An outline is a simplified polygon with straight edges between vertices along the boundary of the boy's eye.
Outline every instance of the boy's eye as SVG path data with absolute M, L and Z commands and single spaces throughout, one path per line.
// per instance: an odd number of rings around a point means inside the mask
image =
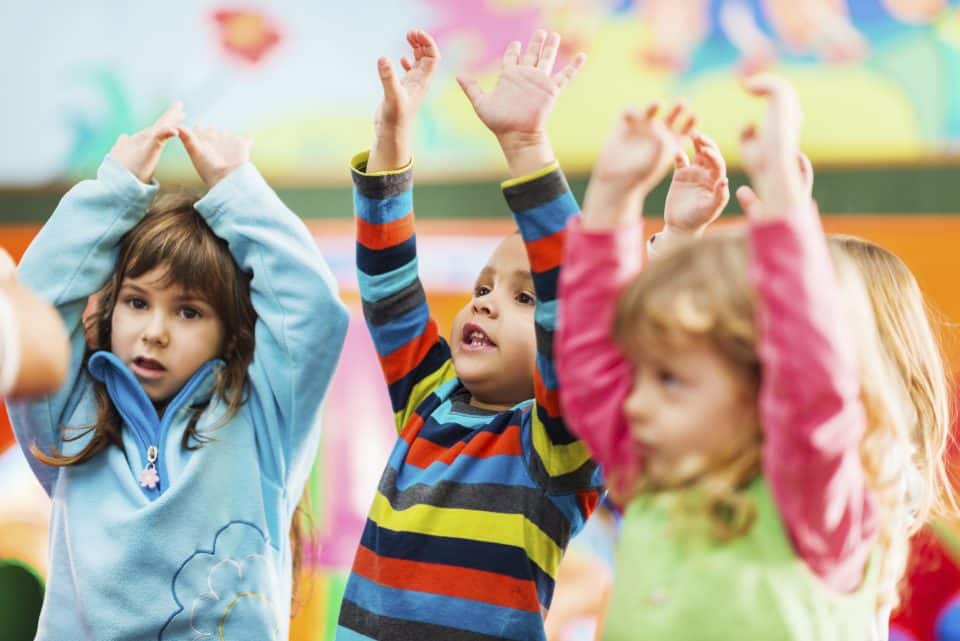
M 517 295 L 517 301 L 524 305 L 535 305 L 536 301 L 536 297 L 532 295 L 525 292 L 521 292 L 521 293 Z
M 479 285 L 474 287 L 474 297 L 480 297 L 489 294 L 491 290 L 487 286 Z
M 194 308 L 188 307 L 182 307 L 179 312 L 181 317 L 187 320 L 191 320 L 196 319 L 201 317 L 202 315 L 200 311 Z

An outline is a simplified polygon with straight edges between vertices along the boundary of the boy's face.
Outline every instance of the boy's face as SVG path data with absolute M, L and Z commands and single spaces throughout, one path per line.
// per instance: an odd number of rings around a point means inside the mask
M 527 251 L 519 234 L 513 234 L 501 242 L 477 278 L 473 298 L 455 317 L 450 343 L 454 365 L 458 376 L 470 392 L 473 405 L 495 409 L 505 409 L 533 397 L 533 384 L 536 350 L 534 319 L 535 296 Z
M 154 403 L 164 403 L 174 396 L 201 365 L 221 353 L 224 341 L 224 328 L 219 316 L 208 302 L 191 294 L 176 284 L 162 285 L 166 272 L 165 268 L 158 267 L 136 278 L 124 278 L 111 318 L 111 350 L 130 369 Z

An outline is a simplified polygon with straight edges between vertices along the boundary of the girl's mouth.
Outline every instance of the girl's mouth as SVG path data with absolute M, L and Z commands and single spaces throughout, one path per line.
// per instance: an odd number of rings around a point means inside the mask
M 140 356 L 133 359 L 133 369 L 136 374 L 142 378 L 154 378 L 158 377 L 164 373 L 167 369 L 158 361 L 151 358 Z

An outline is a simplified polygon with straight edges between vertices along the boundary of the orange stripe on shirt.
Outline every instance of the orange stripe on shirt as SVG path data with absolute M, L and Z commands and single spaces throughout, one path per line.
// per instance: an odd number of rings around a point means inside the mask
M 508 608 L 539 613 L 540 607 L 536 590 L 530 581 L 513 578 L 492 572 L 448 565 L 417 562 L 379 556 L 361 545 L 358 549 L 352 571 L 378 584 L 388 587 L 472 600 Z
M 552 418 L 559 418 L 562 413 L 559 400 L 559 395 L 557 390 L 549 390 L 543 381 L 538 370 L 534 371 L 534 388 L 535 398 L 538 406 L 546 410 L 548 415 Z
M 357 232 L 357 240 L 365 247 L 371 250 L 381 250 L 398 245 L 409 239 L 414 234 L 415 228 L 413 210 L 402 218 L 386 223 L 370 223 L 356 216 Z
M 536 273 L 548 271 L 557 267 L 562 263 L 566 233 L 565 229 L 540 239 L 528 242 L 526 246 L 531 262 L 531 270 Z
M 423 333 L 389 354 L 380 358 L 381 364 L 387 383 L 391 385 L 411 372 L 425 357 L 438 340 L 438 329 L 435 321 L 431 318 L 425 327 Z
M 519 456 L 523 454 L 519 426 L 511 425 L 501 434 L 490 432 L 479 433 L 467 442 L 459 441 L 448 449 L 423 438 L 416 439 L 411 444 L 406 458 L 406 462 L 423 469 L 438 461 L 449 465 L 460 456 L 464 455 L 476 458 L 486 458 L 499 455 L 514 455 Z

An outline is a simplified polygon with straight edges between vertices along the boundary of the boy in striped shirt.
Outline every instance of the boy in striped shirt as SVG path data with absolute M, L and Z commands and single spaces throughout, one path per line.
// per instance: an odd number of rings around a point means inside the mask
M 566 223 L 579 209 L 560 171 L 545 132 L 546 120 L 560 91 L 572 79 L 586 58 L 581 54 L 552 76 L 560 36 L 535 32 L 525 51 L 517 41 L 507 47 L 498 84 L 487 94 L 472 80 L 457 78 L 480 119 L 498 138 L 513 177 L 502 185 L 520 232 L 503 239 L 477 278 L 473 299 L 457 314 L 450 341 L 442 339 L 429 313 L 417 271 L 412 194 L 412 121 L 440 57 L 433 39 L 420 30 L 407 34 L 415 60 L 402 59 L 405 75 L 398 79 L 385 57 L 377 62 L 385 97 L 376 114 L 374 146 L 352 160 L 357 222 L 357 266 L 364 312 L 387 380 L 399 438 L 380 481 L 345 591 L 337 633 L 337 640 L 545 640 L 543 621 L 550 603 L 556 571 L 568 541 L 580 529 L 597 503 L 603 480 L 583 445 L 568 433 L 559 409 L 551 345 L 556 317 L 556 289 Z

